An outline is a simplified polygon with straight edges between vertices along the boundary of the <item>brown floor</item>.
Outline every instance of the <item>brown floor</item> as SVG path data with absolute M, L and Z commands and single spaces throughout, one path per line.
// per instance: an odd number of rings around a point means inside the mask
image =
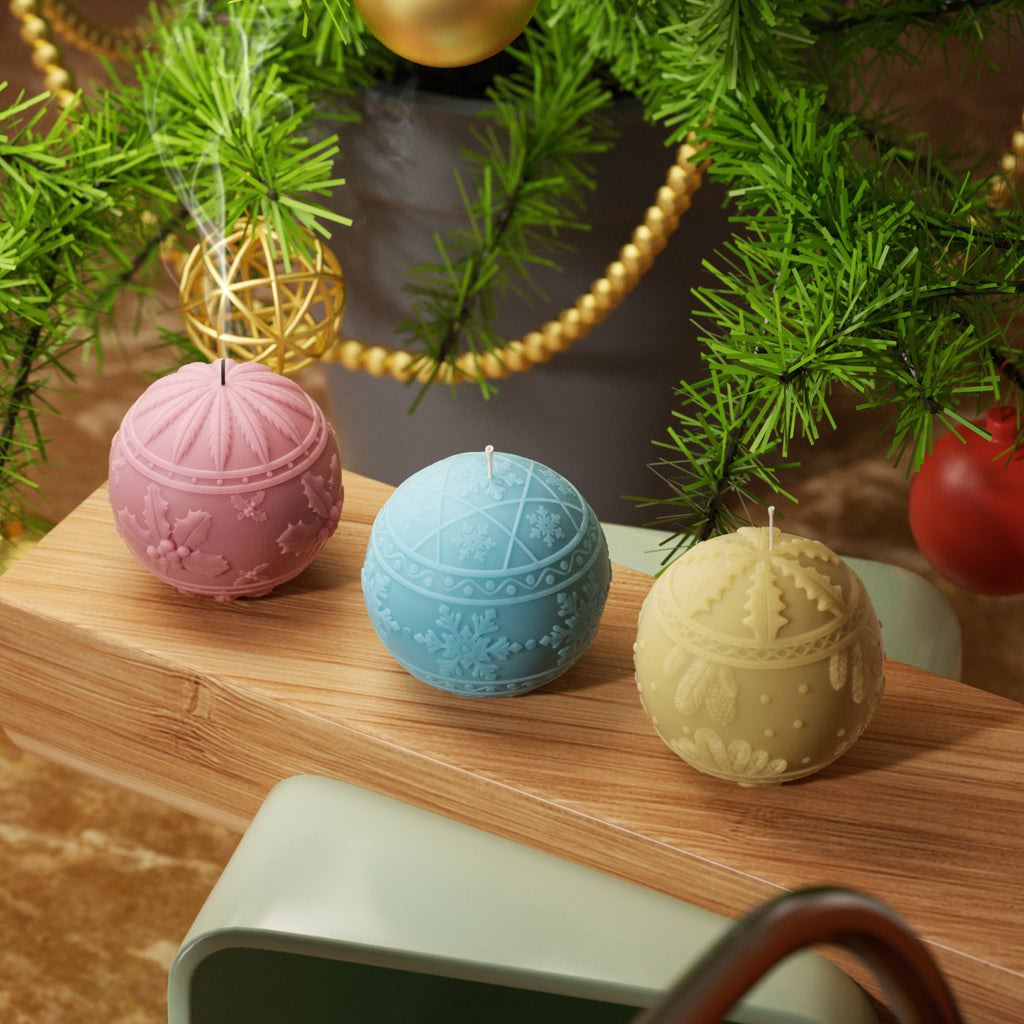
M 114 787 L 17 751 L 0 733 L 0 1021 L 15 1024 L 153 1024 L 165 1019 L 166 972 L 175 950 L 237 841 L 236 836 Z M 881 424 L 850 412 L 844 415 L 839 432 L 807 454 L 804 468 L 792 485 L 800 505 L 786 510 L 788 530 L 822 538 L 842 554 L 871 558 L 915 569 L 936 583 L 953 604 L 964 630 L 964 680 L 1024 702 L 1024 598 L 982 598 L 958 590 L 934 575 L 916 550 L 906 520 L 907 480 L 889 466 L 873 442 Z M 122 351 L 111 345 L 102 377 L 89 365 L 81 366 L 75 392 L 58 403 L 68 418 L 45 425 L 53 438 L 50 466 L 41 481 L 50 517 L 59 519 L 105 480 L 108 443 L 126 409 L 145 386 L 144 370 L 159 364 L 149 323 L 141 336 L 124 335 Z M 923 128 L 955 139 L 974 135 L 977 147 L 997 159 L 1020 120 L 1024 88 L 1011 88 L 1010 76 L 985 76 L 949 90 L 931 65 L 914 76 L 907 93 L 921 103 L 935 101 L 920 114 Z M 0 78 L 34 87 L 35 79 L 6 8 L 0 14 Z M 320 372 L 313 368 L 301 381 L 317 397 L 324 395 Z M 123 18 L 129 6 L 118 2 L 110 7 Z M 1018 68 L 1024 50 L 1017 45 L 1012 64 Z M 173 320 L 173 306 L 161 315 Z

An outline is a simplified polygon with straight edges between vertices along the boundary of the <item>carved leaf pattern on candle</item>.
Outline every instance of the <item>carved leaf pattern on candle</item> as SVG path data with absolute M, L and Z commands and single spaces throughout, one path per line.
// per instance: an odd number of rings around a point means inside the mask
M 751 574 L 752 584 L 748 591 L 748 599 L 745 606 L 747 613 L 744 623 L 750 625 L 755 635 L 762 637 L 776 637 L 787 622 L 785 615 L 785 604 L 779 587 L 773 584 L 772 572 L 776 567 L 772 563 L 762 560 L 753 565 Z
M 170 507 L 157 486 L 151 483 L 147 488 L 143 508 L 143 522 L 125 508 L 118 510 L 117 517 L 119 524 L 141 543 L 147 557 L 165 571 L 181 570 L 213 578 L 227 571 L 230 564 L 219 555 L 201 552 L 200 547 L 208 538 L 211 526 L 210 513 L 197 510 L 190 511 L 184 516 L 172 520 L 169 514 Z
M 748 783 L 796 779 L 831 762 L 857 739 L 873 713 L 882 690 L 884 657 L 878 622 L 862 582 L 835 553 L 816 541 L 745 527 L 735 533 L 698 545 L 685 554 L 654 584 L 641 612 L 635 656 L 640 697 L 662 738 L 684 759 L 707 773 Z
M 314 557 L 339 524 L 344 493 L 336 439 L 320 408 L 297 384 L 262 365 L 221 360 L 214 364 L 197 362 L 153 383 L 128 411 L 112 443 L 108 491 L 118 526 L 132 553 L 150 571 L 188 596 L 208 596 L 220 600 L 260 596 L 297 575 Z
M 675 707 L 685 715 L 693 715 L 703 707 L 714 721 L 722 726 L 732 725 L 738 713 L 739 686 L 730 667 L 713 662 L 697 659 L 687 666 L 676 690 Z
M 266 581 L 269 568 L 269 563 L 261 563 L 261 564 L 245 570 L 238 575 L 234 581 L 234 587 L 248 587 L 260 584 Z
M 262 421 L 270 423 L 294 446 L 301 444 L 303 439 L 293 420 L 293 414 L 307 411 L 301 397 L 293 391 L 267 385 L 262 367 L 247 363 L 235 364 L 229 361 L 225 374 L 225 385 L 220 383 L 219 375 L 202 374 L 203 364 L 193 364 L 158 382 L 162 386 L 152 391 L 151 408 L 155 413 L 139 436 L 143 444 L 148 444 L 166 430 L 173 429 L 174 438 L 170 456 L 174 462 L 182 462 L 210 423 L 213 428 L 205 431 L 213 467 L 220 470 L 227 467 L 237 431 L 251 455 L 262 462 L 268 462 L 272 456 L 270 439 Z
M 261 490 L 254 493 L 244 494 L 240 493 L 231 495 L 230 500 L 233 507 L 236 511 L 238 520 L 248 519 L 254 522 L 264 522 L 267 518 L 266 514 L 260 507 L 265 500 L 266 496 L 265 492 Z
M 310 473 L 303 474 L 301 481 L 302 490 L 307 500 L 308 506 L 313 515 L 312 520 L 301 519 L 288 525 L 284 532 L 276 540 L 282 552 L 303 556 L 317 549 L 335 530 L 340 519 L 344 492 L 339 486 L 339 463 L 336 455 L 332 454 L 327 477 Z M 335 493 L 339 494 L 337 501 L 332 500 Z
M 880 674 L 884 661 L 884 652 L 880 642 L 873 634 L 865 632 L 857 643 L 836 653 L 830 660 L 830 682 L 834 690 L 841 690 L 848 683 L 850 687 L 851 697 L 855 703 L 860 704 L 868 698 L 871 682 Z
M 701 728 L 696 731 L 692 740 L 682 737 L 672 740 L 671 747 L 686 758 L 714 768 L 717 772 L 748 781 L 768 781 L 781 775 L 788 767 L 786 759 L 774 758 L 764 749 L 755 749 L 748 741 L 741 739 L 734 740 L 726 744 L 713 729 Z

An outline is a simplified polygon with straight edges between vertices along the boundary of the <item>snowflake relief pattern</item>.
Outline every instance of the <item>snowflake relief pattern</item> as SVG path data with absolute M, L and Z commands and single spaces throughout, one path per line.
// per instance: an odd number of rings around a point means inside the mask
M 570 663 L 586 648 L 597 628 L 601 603 L 601 595 L 597 586 L 589 580 L 574 592 L 560 592 L 557 596 L 559 615 L 563 622 L 557 624 L 538 642 L 557 651 L 558 665 Z
M 406 500 L 406 496 L 399 495 L 402 504 L 389 507 L 389 515 L 393 517 L 397 533 L 406 535 L 418 531 L 420 525 L 426 517 L 426 506 L 424 502 L 419 500 Z
M 439 673 L 448 678 L 471 678 L 491 681 L 497 678 L 500 665 L 523 648 L 520 644 L 500 635 L 496 609 L 488 609 L 479 614 L 471 614 L 468 623 L 464 623 L 462 613 L 452 611 L 449 606 L 442 604 L 439 608 L 439 616 L 435 623 L 438 629 L 415 634 L 414 640 L 435 656 Z
M 169 513 L 170 507 L 156 484 L 149 484 L 143 504 L 142 523 L 125 508 L 118 512 L 118 523 L 142 544 L 147 557 L 164 571 L 176 569 L 211 578 L 223 574 L 230 565 L 221 555 L 201 552 L 200 547 L 208 539 L 212 523 L 211 513 L 201 510 L 190 510 L 183 516 L 172 520 Z
M 276 540 L 283 553 L 293 553 L 297 556 L 307 556 L 313 554 L 335 531 L 339 522 L 343 498 L 343 490 L 336 501 L 331 500 L 338 483 L 339 466 L 337 456 L 332 454 L 327 478 L 307 472 L 301 477 L 301 484 L 309 509 L 313 514 L 312 522 L 301 519 L 296 523 L 290 523 L 283 533 Z
M 488 551 L 496 547 L 497 543 L 490 535 L 487 525 L 483 523 L 463 522 L 458 528 L 454 541 L 460 561 L 465 561 L 471 559 L 479 563 L 484 562 Z
M 558 513 L 550 511 L 546 506 L 540 505 L 536 511 L 527 515 L 527 520 L 531 526 L 530 535 L 532 539 L 539 539 L 550 548 L 554 545 L 555 541 L 563 537 L 564 533 L 560 525 L 561 517 Z
M 524 485 L 524 478 L 507 462 L 496 454 L 492 462 L 492 475 L 481 474 L 477 467 L 461 464 L 456 467 L 453 476 L 453 492 L 466 497 L 482 492 L 494 500 L 503 500 L 510 489 Z
M 538 464 L 535 470 L 537 476 L 552 492 L 556 491 L 566 498 L 575 498 L 578 494 L 570 482 L 549 467 Z

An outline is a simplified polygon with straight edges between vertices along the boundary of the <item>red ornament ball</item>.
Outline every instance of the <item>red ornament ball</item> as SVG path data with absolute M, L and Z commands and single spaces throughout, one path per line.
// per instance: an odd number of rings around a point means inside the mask
M 940 438 L 912 482 L 909 500 L 909 519 L 916 543 L 932 567 L 957 586 L 976 593 L 1000 596 L 1024 593 L 1024 449 L 1008 454 L 1017 436 L 1017 416 L 1011 408 L 994 408 L 983 423 L 991 438 L 967 431 L 963 437 L 951 432 Z

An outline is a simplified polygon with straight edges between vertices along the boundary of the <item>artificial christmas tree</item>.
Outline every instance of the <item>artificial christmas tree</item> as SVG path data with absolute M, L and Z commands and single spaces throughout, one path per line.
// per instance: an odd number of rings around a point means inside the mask
M 657 443 L 671 496 L 655 515 L 684 539 L 712 535 L 743 519 L 742 498 L 758 487 L 781 489 L 780 469 L 793 439 L 815 439 L 831 422 L 830 402 L 838 389 L 853 393 L 865 408 L 891 408 L 890 455 L 920 465 L 937 423 L 969 427 L 976 403 L 989 404 L 1018 372 L 1020 357 L 1009 327 L 1021 293 L 1021 210 L 1007 169 L 972 174 L 916 138 L 871 90 L 872 77 L 956 40 L 980 56 L 989 36 L 1019 32 L 1022 11 L 1016 2 L 757 2 L 740 7 L 730 0 L 683 5 L 667 0 L 548 0 L 504 59 L 490 87 L 495 106 L 482 127 L 477 180 L 464 182 L 470 226 L 440 241 L 439 260 L 414 274 L 409 287 L 419 301 L 404 327 L 404 344 L 420 381 L 445 381 L 461 359 L 484 366 L 503 343 L 490 326 L 503 289 L 528 289 L 531 267 L 557 261 L 557 245 L 572 233 L 575 197 L 587 188 L 586 155 L 605 145 L 600 111 L 620 92 L 631 92 L 676 141 L 707 148 L 706 178 L 729 190 L 736 236 L 707 259 L 713 284 L 680 297 L 680 330 L 694 316 L 706 363 L 703 379 L 664 382 L 678 391 L 676 427 Z M 76 104 L 55 130 L 41 128 L 41 105 L 12 104 L 0 173 L 7 232 L 1 261 L 8 285 L 29 280 L 31 287 L 1 288 L 6 363 L 1 458 L 5 496 L 13 496 L 40 446 L 32 431 L 34 403 L 63 364 L 60 346 L 98 338 L 97 309 L 154 263 L 161 239 L 175 232 L 188 244 L 246 218 L 264 217 L 290 252 L 306 251 L 305 232 L 347 231 L 323 200 L 340 185 L 332 169 L 338 143 L 323 133 L 324 95 L 357 91 L 379 79 L 425 81 L 430 69 L 407 67 L 371 37 L 348 0 L 246 0 L 157 13 L 144 32 L 145 50 L 122 38 L 130 70 L 110 89 Z M 47 41 L 44 0 L 17 0 L 31 46 Z M 49 49 L 39 58 L 65 101 L 69 85 Z M 37 171 L 26 188 L 26 160 Z

